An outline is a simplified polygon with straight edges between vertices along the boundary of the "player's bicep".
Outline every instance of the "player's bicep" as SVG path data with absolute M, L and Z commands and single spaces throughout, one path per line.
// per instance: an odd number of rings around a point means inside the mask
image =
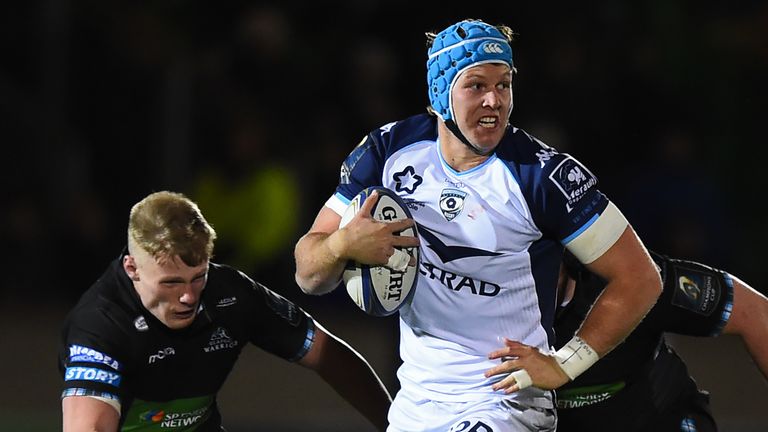
M 325 204 L 318 213 L 309 231 L 298 240 L 295 246 L 294 254 L 297 261 L 297 271 L 301 271 L 302 264 L 313 261 L 315 254 L 315 249 L 330 235 L 338 230 L 341 219 L 341 217 L 332 209 Z
M 88 396 L 70 396 L 62 398 L 63 431 L 68 432 L 85 431 L 113 432 L 117 431 L 120 416 L 117 408 L 102 400 Z
M 327 205 L 324 205 L 318 213 L 309 232 L 310 233 L 331 233 L 335 231 L 339 228 L 339 224 L 341 220 L 341 215 Z
M 612 242 L 606 251 L 586 266 L 590 272 L 597 274 L 608 283 L 616 281 L 634 292 L 651 284 L 655 286 L 654 290 L 658 296 L 660 287 L 659 277 L 647 252 L 631 226 L 626 225 L 616 240 Z
M 581 262 L 585 264 L 590 264 L 600 257 L 614 245 L 625 232 L 629 224 L 625 217 L 613 203 L 609 202 L 600 214 L 594 216 L 586 223 L 575 232 L 566 238 L 563 242 L 566 248 Z

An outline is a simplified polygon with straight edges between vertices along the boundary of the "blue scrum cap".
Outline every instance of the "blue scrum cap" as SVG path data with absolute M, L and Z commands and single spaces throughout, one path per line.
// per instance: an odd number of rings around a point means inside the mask
M 450 26 L 437 34 L 428 52 L 427 69 L 428 92 L 432 108 L 444 121 L 451 120 L 453 116 L 450 98 L 450 93 L 458 76 L 467 68 L 485 63 L 504 63 L 513 69 L 513 62 L 512 51 L 507 38 L 497 28 L 482 21 L 466 20 Z

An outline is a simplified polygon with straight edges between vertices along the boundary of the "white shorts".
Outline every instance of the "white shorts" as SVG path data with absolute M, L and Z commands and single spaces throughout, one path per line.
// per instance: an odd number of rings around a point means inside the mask
M 440 402 L 416 398 L 401 390 L 397 395 L 388 414 L 389 427 L 386 432 L 487 432 L 556 431 L 557 417 L 553 404 L 551 392 L 544 392 L 534 397 L 521 397 L 511 399 L 464 402 Z

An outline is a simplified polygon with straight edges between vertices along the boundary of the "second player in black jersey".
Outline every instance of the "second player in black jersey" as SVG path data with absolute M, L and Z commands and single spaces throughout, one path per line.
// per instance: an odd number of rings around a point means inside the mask
M 768 373 L 768 351 L 758 346 L 757 340 L 768 335 L 765 323 L 748 323 L 753 310 L 768 312 L 768 300 L 738 279 L 723 271 L 694 262 L 675 259 L 652 253 L 663 280 L 663 292 L 656 304 L 644 319 L 624 341 L 579 377 L 560 388 L 557 393 L 558 431 L 692 431 L 705 432 L 718 430 L 709 406 L 709 395 L 699 388 L 689 373 L 684 362 L 665 341 L 664 332 L 695 336 L 716 336 L 724 332 L 741 333 L 749 349 L 764 374 Z M 557 348 L 567 342 L 580 325 L 589 307 L 602 292 L 605 282 L 575 261 L 566 257 L 560 287 L 566 299 L 556 318 Z
M 63 329 L 59 360 L 63 381 L 63 430 L 134 431 L 223 431 L 216 397 L 243 348 L 250 343 L 279 357 L 314 370 L 339 393 L 380 429 L 385 429 L 390 396 L 366 361 L 348 346 L 331 335 L 296 305 L 232 268 L 210 262 L 215 234 L 195 204 L 182 195 L 158 191 L 134 206 L 129 223 L 128 250 L 110 264 L 104 273 L 83 296 L 67 317 Z

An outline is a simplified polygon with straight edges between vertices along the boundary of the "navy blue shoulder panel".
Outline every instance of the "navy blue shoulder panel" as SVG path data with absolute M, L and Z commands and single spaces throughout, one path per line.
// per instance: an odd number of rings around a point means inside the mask
M 428 140 L 437 141 L 437 120 L 435 116 L 424 113 L 407 118 L 403 120 L 382 127 L 370 133 L 369 136 L 375 139 L 378 135 L 387 148 L 387 157 L 405 146 L 418 142 Z
M 425 113 L 413 116 L 400 121 L 387 124 L 370 132 L 352 151 L 343 163 L 340 172 L 340 179 L 337 191 L 349 199 L 355 196 L 360 190 L 373 186 L 381 186 L 381 175 L 383 171 L 385 161 L 393 154 L 399 150 L 411 144 L 421 141 L 437 139 L 437 121 L 435 117 Z
M 496 149 L 496 156 L 504 162 L 518 183 L 532 213 L 534 221 L 544 235 L 562 241 L 586 224 L 604 209 L 608 202 L 607 198 L 597 189 L 597 177 L 568 153 L 561 153 L 520 129 L 511 129 Z

